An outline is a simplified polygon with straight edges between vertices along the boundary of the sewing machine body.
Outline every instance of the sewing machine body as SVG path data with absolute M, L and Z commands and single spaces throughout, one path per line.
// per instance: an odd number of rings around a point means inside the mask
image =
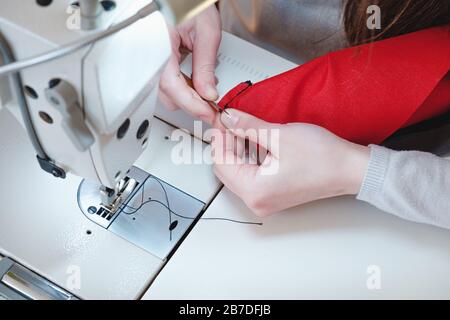
M 161 13 L 156 12 L 107 38 L 61 58 L 23 70 L 20 74 L 32 123 L 40 143 L 52 162 L 65 172 L 57 179 L 41 170 L 36 159 L 36 152 L 28 139 L 26 128 L 12 84 L 6 76 L 0 79 L 1 100 L 0 109 L 1 186 L 0 245 L 0 292 L 14 288 L 28 298 L 61 298 L 58 290 L 50 290 L 48 285 L 37 279 L 40 275 L 58 288 L 64 288 L 75 297 L 104 299 L 109 298 L 135 299 L 141 296 L 219 187 L 208 166 L 178 166 L 171 161 L 171 152 L 177 142 L 170 139 L 175 127 L 153 118 L 157 100 L 159 77 L 171 53 L 171 48 L 166 23 Z M 150 1 L 119 0 L 112 10 L 103 12 L 95 30 L 89 31 L 77 27 L 77 10 L 70 1 L 56 1 L 45 7 L 34 1 L 8 1 L 2 4 L 0 15 L 0 29 L 16 60 L 22 60 L 65 45 L 124 20 Z M 103 187 L 114 189 L 123 180 L 136 182 L 114 209 L 106 206 L 101 192 Z M 20 282 L 10 283 L 4 279 L 15 268 L 31 272 L 15 276 Z M 139 203 L 141 189 L 146 198 L 161 202 Z M 198 140 L 201 151 L 207 146 Z M 185 139 L 192 136 L 184 132 Z M 184 218 L 175 217 L 174 212 Z

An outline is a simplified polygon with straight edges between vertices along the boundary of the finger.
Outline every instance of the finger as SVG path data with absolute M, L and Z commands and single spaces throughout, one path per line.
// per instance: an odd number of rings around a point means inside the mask
M 246 139 L 236 136 L 234 136 L 234 153 L 241 158 L 246 156 Z
M 223 125 L 229 129 L 234 134 L 242 138 L 250 139 L 250 141 L 260 145 L 271 152 L 273 147 L 274 148 L 278 147 L 279 134 L 280 126 L 276 124 L 273 124 L 257 118 L 249 114 L 233 109 L 227 109 L 226 112 L 223 112 L 220 119 Z
M 249 141 L 248 148 L 248 152 L 250 161 L 255 164 L 261 165 L 264 161 L 266 157 L 268 152 L 264 148 L 257 144 L 251 141 Z
M 172 111 L 179 109 L 179 108 L 165 92 L 168 86 L 165 81 L 170 81 L 170 77 L 177 73 L 177 69 L 179 69 L 180 53 L 179 48 L 181 44 L 181 39 L 178 33 L 174 27 L 170 26 L 168 28 L 169 34 L 171 41 L 172 50 L 172 54 L 166 67 L 162 74 L 160 81 L 159 100 L 164 104 L 166 108 Z
M 216 78 L 215 73 L 217 54 L 221 39 L 220 27 L 216 28 L 210 26 L 206 26 L 203 28 L 198 28 L 195 36 L 193 48 L 193 79 L 195 88 L 200 95 L 205 99 L 211 101 L 218 99 L 218 93 L 216 87 Z
M 209 139 L 213 148 L 217 148 L 215 153 L 215 157 L 213 158 L 216 163 L 233 163 L 234 159 L 230 161 L 225 156 L 225 151 L 232 151 L 236 156 L 240 158 L 244 161 L 245 153 L 245 140 L 232 134 L 223 132 L 219 130 L 210 130 L 207 132 L 211 132 Z
M 164 106 L 170 111 L 175 111 L 179 109 L 172 101 L 165 93 L 160 90 L 159 95 L 159 99 Z
M 222 124 L 221 119 L 221 115 L 220 113 L 216 113 L 215 118 L 213 124 L 212 124 L 214 128 L 219 130 L 223 132 L 224 132 L 228 129 Z
M 212 142 L 212 149 L 214 153 L 213 157 L 214 165 L 214 171 L 216 175 L 224 184 L 228 188 L 236 194 L 244 194 L 252 184 L 257 173 L 258 166 L 249 164 L 246 163 L 243 158 L 236 154 L 234 150 L 234 146 L 229 143 L 229 138 L 226 137 L 227 134 L 220 133 L 219 136 L 215 136 Z
M 204 121 L 211 123 L 214 121 L 215 112 L 193 89 L 188 86 L 181 73 L 177 57 L 172 56 L 161 79 L 160 86 L 162 92 L 166 97 L 170 97 L 171 104 L 183 109 L 194 116 L 199 118 Z

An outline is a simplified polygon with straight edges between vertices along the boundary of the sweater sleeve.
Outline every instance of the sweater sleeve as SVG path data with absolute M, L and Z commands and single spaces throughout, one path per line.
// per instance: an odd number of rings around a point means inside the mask
M 450 229 L 450 160 L 427 153 L 412 151 L 395 151 L 379 146 L 371 145 L 371 156 L 364 180 L 357 199 L 367 202 L 382 210 L 402 218 L 416 222 L 429 224 Z

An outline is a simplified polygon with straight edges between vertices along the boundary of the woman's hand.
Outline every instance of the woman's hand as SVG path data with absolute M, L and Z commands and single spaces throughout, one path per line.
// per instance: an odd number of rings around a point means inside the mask
M 218 136 L 214 136 L 212 145 L 215 174 L 229 189 L 243 199 L 247 206 L 259 216 L 266 216 L 294 206 L 320 199 L 343 195 L 357 194 L 363 181 L 370 157 L 370 148 L 354 144 L 340 138 L 323 128 L 313 125 L 301 123 L 282 125 L 268 123 L 240 111 L 227 109 L 229 116 L 224 112 L 221 116 L 221 123 L 230 130 L 225 133 L 220 129 Z M 259 164 L 250 157 L 244 162 L 245 156 L 242 152 L 242 139 L 248 139 L 252 144 L 257 144 L 267 150 L 265 159 Z M 231 141 L 238 142 L 237 146 Z
M 160 87 L 160 98 L 169 109 L 174 110 L 181 108 L 204 121 L 212 123 L 214 119 L 214 112 L 203 99 L 213 101 L 218 98 L 216 87 L 215 69 L 216 65 L 217 53 L 221 39 L 221 23 L 219 14 L 215 6 L 211 6 L 197 17 L 175 28 L 169 28 L 170 35 L 172 43 L 172 56 L 161 78 Z M 195 90 L 191 89 L 186 83 L 180 71 L 180 64 L 181 56 L 180 49 L 185 48 L 193 53 L 193 79 Z

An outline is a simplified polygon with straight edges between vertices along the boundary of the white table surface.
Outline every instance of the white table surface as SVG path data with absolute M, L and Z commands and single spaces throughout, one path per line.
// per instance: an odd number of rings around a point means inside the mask
M 239 225 L 216 221 L 200 221 L 148 290 L 143 299 L 239 299 L 348 298 L 450 298 L 450 231 L 404 221 L 350 198 L 336 198 L 295 208 L 265 220 L 263 227 Z M 224 188 L 206 212 L 205 217 L 225 217 L 246 220 L 257 220 L 239 199 L 229 191 Z M 381 290 L 369 290 L 366 283 L 369 277 L 368 267 L 374 265 L 380 268 Z

